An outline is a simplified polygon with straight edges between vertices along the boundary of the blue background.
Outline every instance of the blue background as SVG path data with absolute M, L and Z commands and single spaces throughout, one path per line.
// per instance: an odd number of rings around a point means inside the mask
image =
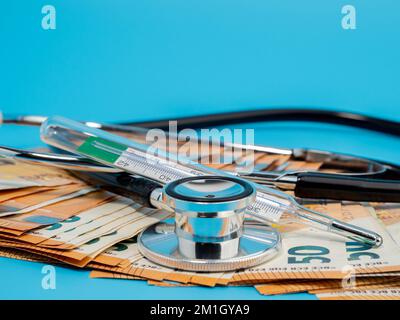
M 197 0 L 139 1 L 71 0 L 25 1 L 1 1 L 0 34 L 0 109 L 7 113 L 59 114 L 77 119 L 109 121 L 141 120 L 268 107 L 309 107 L 360 112 L 400 121 L 400 84 L 399 2 L 386 0 L 341 1 L 237 0 Z M 57 267 L 57 290 L 41 289 L 41 265 L 0 258 L 0 298 L 122 298 L 187 299 L 194 298 L 243 299 L 264 298 L 252 288 L 157 288 L 135 281 L 88 279 L 87 272 Z M 256 128 L 256 143 L 284 147 L 308 147 L 345 152 L 400 163 L 400 139 L 356 129 L 327 125 L 296 122 L 237 126 Z M 4 125 L 0 130 L 1 145 L 31 147 L 39 144 L 37 128 L 22 128 Z M 355 5 L 357 12 L 357 30 L 344 30 L 341 26 L 341 7 L 347 4 Z M 57 30 L 41 29 L 41 7 L 47 4 L 54 5 L 57 11 Z M 311 298 L 307 295 L 291 295 L 278 298 Z

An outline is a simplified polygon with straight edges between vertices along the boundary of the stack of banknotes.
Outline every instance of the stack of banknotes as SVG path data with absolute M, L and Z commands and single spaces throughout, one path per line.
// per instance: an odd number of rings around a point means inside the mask
M 366 203 L 323 201 L 304 201 L 304 205 L 337 218 L 372 230 L 383 236 L 384 244 L 377 249 L 338 236 L 289 221 L 275 227 L 281 231 L 283 250 L 278 257 L 264 264 L 248 269 L 234 272 L 198 273 L 170 269 L 153 263 L 142 256 L 137 248 L 136 237 L 143 229 L 172 215 L 162 210 L 151 208 L 139 199 L 127 198 L 86 184 L 67 171 L 43 166 L 27 164 L 4 158 L 0 160 L 0 256 L 17 259 L 67 265 L 91 269 L 91 278 L 109 278 L 147 281 L 149 285 L 166 286 L 253 286 L 261 295 L 271 295 L 304 292 L 314 293 L 319 299 L 400 299 L 400 204 L 388 203 Z M 285 170 L 311 169 L 318 170 L 322 164 L 299 161 L 290 161 L 284 156 L 256 154 L 257 166 L 266 170 L 275 169 L 285 163 Z M 215 166 L 224 170 L 232 170 L 232 165 L 223 164 Z

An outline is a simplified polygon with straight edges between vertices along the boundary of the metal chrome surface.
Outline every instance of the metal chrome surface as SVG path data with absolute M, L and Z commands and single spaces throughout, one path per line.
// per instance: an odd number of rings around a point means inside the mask
M 163 202 L 167 204 L 169 208 L 175 211 L 175 223 L 161 223 L 152 226 L 141 233 L 138 239 L 139 249 L 144 256 L 156 263 L 174 268 L 195 271 L 222 271 L 235 270 L 252 266 L 263 262 L 273 257 L 279 252 L 280 240 L 279 233 L 271 228 L 259 225 L 253 226 L 248 224 L 244 226 L 244 214 L 247 207 L 255 201 L 255 190 L 252 184 L 236 177 L 202 176 L 181 179 L 167 184 L 163 189 L 162 194 Z
M 162 222 L 148 228 L 141 233 L 138 238 L 138 247 L 141 253 L 153 262 L 167 267 L 191 271 L 204 272 L 219 272 L 236 270 L 247 268 L 267 262 L 277 256 L 281 248 L 281 241 L 279 232 L 273 228 L 263 225 L 258 225 L 248 222 L 244 222 L 243 233 L 239 241 L 239 249 L 237 254 L 230 258 L 224 258 L 220 255 L 221 247 L 204 244 L 199 244 L 196 251 L 196 256 L 192 259 L 181 254 L 178 248 L 178 238 L 174 230 L 175 227 L 173 223 Z
M 215 217 L 228 217 L 242 211 L 255 200 L 255 189 L 248 181 L 234 177 L 206 176 L 200 177 L 192 177 L 178 180 L 165 186 L 163 194 L 163 201 L 177 212 L 189 216 L 198 217 L 199 213 L 213 213 Z
M 218 259 L 234 258 L 239 252 L 239 239 L 242 235 L 245 208 L 255 201 L 255 189 L 249 182 L 233 177 L 203 176 L 185 178 L 170 183 L 165 186 L 163 192 L 163 200 L 175 213 L 175 231 L 178 238 L 178 249 L 180 253 L 188 258 L 197 259 L 199 254 L 199 245 L 203 244 L 201 248 L 212 248 L 218 252 Z

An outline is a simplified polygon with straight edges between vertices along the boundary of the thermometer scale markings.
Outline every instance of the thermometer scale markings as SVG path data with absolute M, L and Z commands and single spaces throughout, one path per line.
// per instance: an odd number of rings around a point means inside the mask
M 121 155 L 114 164 L 123 168 L 131 170 L 135 173 L 143 176 L 163 183 L 167 183 L 173 181 L 186 177 L 199 175 L 200 176 L 205 174 L 199 171 L 187 168 L 175 162 L 160 159 L 134 149 L 128 148 Z M 248 207 L 248 213 L 256 219 L 267 220 L 274 222 L 278 222 L 283 212 L 274 203 L 264 196 L 263 192 L 257 192 L 257 201 Z M 161 162 L 168 161 L 167 165 Z M 190 172 L 186 171 L 189 169 Z
M 262 192 L 257 192 L 257 200 L 247 208 L 252 217 L 263 221 L 268 220 L 274 222 L 279 222 L 280 219 L 283 212 L 275 203 L 266 198 Z
M 142 154 L 135 150 L 129 148 L 125 151 L 124 151 L 114 164 L 122 168 L 130 170 L 137 174 L 156 180 L 160 182 L 166 183 L 180 179 L 186 177 L 198 175 L 204 175 L 203 173 L 192 170 L 189 172 L 186 170 L 182 170 L 178 164 L 171 161 L 168 162 L 169 167 L 165 167 L 161 160 L 144 153 Z

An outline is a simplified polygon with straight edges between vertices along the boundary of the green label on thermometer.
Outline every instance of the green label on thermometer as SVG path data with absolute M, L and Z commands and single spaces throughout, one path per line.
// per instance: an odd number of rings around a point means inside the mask
M 77 152 L 84 154 L 95 159 L 101 160 L 106 162 L 112 164 L 118 160 L 118 159 L 125 150 L 127 150 L 127 146 L 97 137 L 90 137 L 85 140 L 85 142 L 78 147 Z
M 127 146 L 127 145 L 96 137 L 88 137 L 82 145 L 77 148 L 76 152 L 95 160 L 112 166 L 134 174 L 137 174 L 163 183 L 167 183 L 182 178 L 195 175 L 202 175 L 202 172 L 193 169 L 187 168 L 173 161 L 169 161 L 151 154 Z

